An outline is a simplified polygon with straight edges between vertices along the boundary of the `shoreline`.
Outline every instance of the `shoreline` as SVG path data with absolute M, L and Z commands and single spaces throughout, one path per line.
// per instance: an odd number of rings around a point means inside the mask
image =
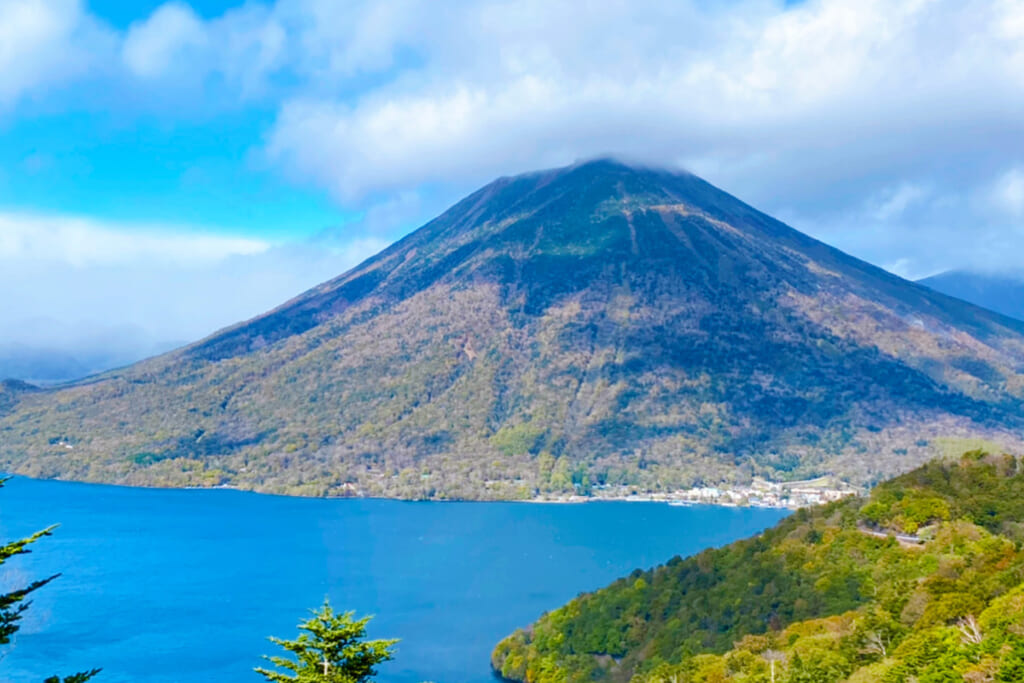
M 352 494 L 319 496 L 276 492 L 223 484 L 215 486 L 164 486 L 81 480 L 55 477 L 34 477 L 18 473 L 0 472 L 0 479 L 20 478 L 35 481 L 91 486 L 109 486 L 121 488 L 161 491 L 230 491 L 249 494 L 311 500 L 372 500 L 414 503 L 507 503 L 549 505 L 574 505 L 590 503 L 640 503 L 663 504 L 675 507 L 688 507 L 705 506 L 731 508 L 750 508 L 788 510 L 793 511 L 862 493 L 851 487 L 841 489 L 828 487 L 799 488 L 808 482 L 785 483 L 763 482 L 756 488 L 727 489 L 723 488 L 679 490 L 670 493 L 654 492 L 617 495 L 603 493 L 587 496 L 575 494 L 545 495 L 528 498 L 411 498 Z

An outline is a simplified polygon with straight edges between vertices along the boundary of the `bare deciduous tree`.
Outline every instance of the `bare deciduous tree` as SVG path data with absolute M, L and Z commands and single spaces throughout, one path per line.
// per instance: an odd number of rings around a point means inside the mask
M 983 639 L 983 634 L 979 625 L 976 619 L 973 615 L 969 615 L 958 621 L 957 627 L 961 634 L 961 639 L 964 644 L 980 644 Z

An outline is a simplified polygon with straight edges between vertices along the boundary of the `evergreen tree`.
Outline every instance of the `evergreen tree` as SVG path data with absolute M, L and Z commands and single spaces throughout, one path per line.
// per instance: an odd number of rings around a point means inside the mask
M 374 668 L 377 664 L 392 659 L 395 640 L 365 640 L 366 626 L 371 617 L 355 620 L 352 612 L 336 614 L 325 599 L 324 605 L 308 620 L 298 625 L 303 632 L 293 641 L 271 637 L 270 640 L 294 655 L 294 659 L 278 656 L 264 657 L 280 669 L 286 669 L 285 673 L 259 668 L 255 670 L 273 683 L 363 683 L 371 680 L 376 673 Z
M 32 582 L 26 586 L 0 595 L 0 645 L 8 645 L 20 626 L 19 622 L 31 603 L 27 600 L 28 596 L 57 578 L 59 573 L 49 577 Z M 44 537 L 51 535 L 55 527 L 50 527 L 25 538 L 0 545 L 0 567 L 13 557 L 31 552 L 29 546 Z M 84 683 L 100 672 L 98 668 L 87 672 L 78 673 L 63 679 L 55 676 L 49 678 L 43 683 Z M 0 488 L 5 483 L 6 479 L 0 479 Z
M 98 669 L 88 672 L 84 672 L 65 677 L 63 679 L 57 676 L 53 676 L 45 679 L 43 683 L 85 683 L 98 673 L 100 673 Z
M 58 574 L 44 579 L 35 581 L 22 588 L 0 595 L 0 645 L 9 644 L 14 634 L 19 630 L 21 617 L 31 604 L 27 599 L 30 594 L 57 578 Z M 10 542 L 0 546 L 0 565 L 4 564 L 12 557 L 30 552 L 29 546 L 40 539 L 51 534 L 53 527 L 36 533 L 27 538 Z

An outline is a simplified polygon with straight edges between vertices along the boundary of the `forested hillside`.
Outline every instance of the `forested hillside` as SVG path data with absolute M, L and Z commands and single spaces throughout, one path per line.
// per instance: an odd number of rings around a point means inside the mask
M 173 353 L 56 389 L 6 392 L 0 399 L 0 469 L 25 475 L 144 485 L 234 487 L 309 495 L 368 495 L 413 498 L 520 498 L 606 486 L 614 490 L 654 491 L 762 477 L 793 480 L 829 473 L 859 484 L 874 482 L 928 460 L 948 437 L 987 439 L 1011 449 L 1024 446 L 1024 324 L 895 277 L 806 236 L 692 175 L 600 161 L 497 180 L 355 269 L 265 314 Z
M 509 680 L 544 683 L 604 680 L 644 683 L 748 682 L 813 683 L 887 681 L 1022 681 L 1024 672 L 1024 459 L 975 451 L 958 460 L 936 461 L 876 487 L 870 496 L 799 511 L 760 536 L 631 575 L 606 588 L 578 598 L 502 641 L 493 653 L 494 668 Z

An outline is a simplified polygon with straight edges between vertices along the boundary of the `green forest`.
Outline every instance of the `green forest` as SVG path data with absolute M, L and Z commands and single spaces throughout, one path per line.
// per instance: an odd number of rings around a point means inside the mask
M 809 683 L 888 681 L 948 682 L 1022 681 L 1024 673 L 1024 459 L 975 451 L 958 459 L 935 461 L 876 487 L 869 496 L 801 510 L 759 536 L 630 575 L 597 592 L 585 594 L 503 640 L 494 651 L 492 665 L 504 679 L 534 683 L 578 682 L 600 680 L 646 683 L 748 682 Z

